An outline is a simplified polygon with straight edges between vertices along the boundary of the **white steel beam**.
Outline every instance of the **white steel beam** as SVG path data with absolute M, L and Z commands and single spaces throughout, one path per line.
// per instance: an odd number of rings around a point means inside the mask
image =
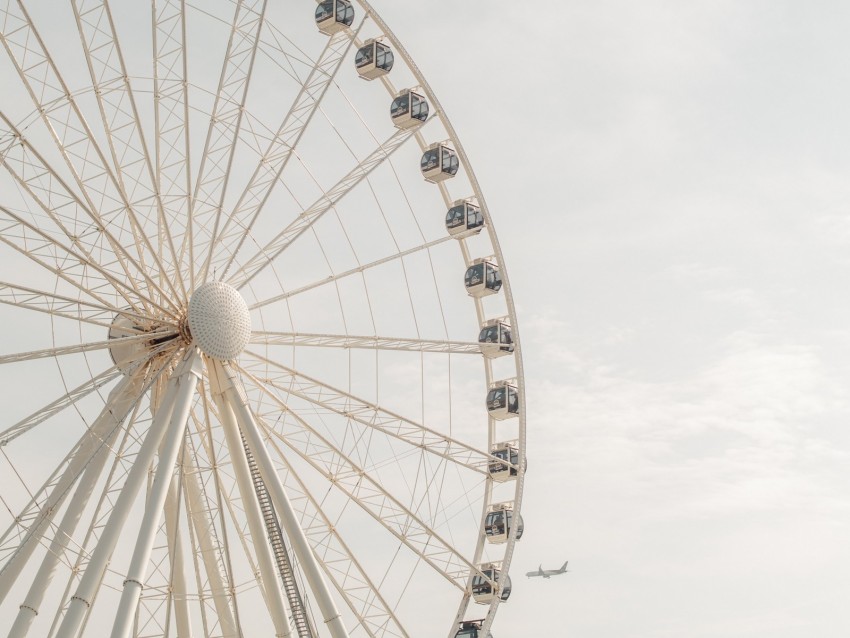
M 249 343 L 255 345 L 302 346 L 325 347 L 347 349 L 366 349 L 421 352 L 452 354 L 481 354 L 481 344 L 474 342 L 417 339 L 391 338 L 371 336 L 337 335 L 325 334 L 261 331 L 254 331 Z
M 349 192 L 387 159 L 411 137 L 415 129 L 399 129 L 375 149 L 333 187 L 318 198 L 315 203 L 304 211 L 260 250 L 247 260 L 245 264 L 226 281 L 240 290 L 317 221 Z
M 26 511 L 17 517 L 15 525 L 28 524 L 25 534 L 12 555 L 0 571 L 0 601 L 4 600 L 25 565 L 45 534 L 51 522 L 76 481 L 86 469 L 86 476 L 95 480 L 100 473 L 92 468 L 90 475 L 86 468 L 106 461 L 105 443 L 115 433 L 141 395 L 138 386 L 140 382 L 136 377 L 127 377 L 113 389 L 102 412 L 83 436 L 73 452 L 66 467 L 48 492 L 47 485 L 36 494 L 40 507 L 38 514 L 34 516 Z M 91 487 L 79 487 L 72 501 L 76 503 L 75 507 L 82 507 L 79 501 L 85 497 L 86 503 Z M 73 521 L 75 525 L 80 513 L 69 509 L 62 524 L 62 530 Z M 24 603 L 36 611 L 40 602 L 28 597 L 29 603 Z M 63 542 L 64 534 L 60 531 L 54 538 L 54 542 Z M 40 571 L 37 580 L 45 577 Z
M 219 628 L 222 638 L 236 638 L 240 636 L 234 611 L 231 605 L 231 597 L 233 593 L 228 584 L 228 575 L 223 573 L 224 565 L 219 562 L 220 546 L 214 535 L 214 524 L 211 518 L 204 493 L 191 451 L 184 456 L 185 471 L 184 478 L 184 490 L 191 527 L 194 531 L 198 549 L 195 555 L 200 554 L 209 583 L 210 593 L 219 623 Z M 204 592 L 199 570 L 197 576 L 199 591 Z M 206 612 L 202 611 L 204 618 L 206 618 Z M 209 633 L 210 627 L 205 628 Z
M 0 110 L 0 122 L 17 143 L 3 154 L 1 164 L 20 187 L 35 203 L 45 216 L 53 222 L 54 230 L 43 217 L 38 225 L 46 231 L 49 227 L 54 234 L 58 230 L 64 240 L 75 246 L 86 259 L 99 265 L 120 280 L 128 276 L 128 269 L 131 265 L 137 270 L 141 265 L 126 253 L 110 227 L 105 226 L 103 220 L 81 199 L 16 126 Z M 95 290 L 104 283 L 103 279 L 98 280 L 96 272 L 90 272 L 86 287 Z M 119 289 L 128 304 L 134 300 Z
M 110 348 L 114 346 L 122 347 L 118 344 L 144 343 L 165 337 L 178 335 L 174 332 L 162 332 L 141 334 L 67 346 L 63 346 L 33 351 L 10 354 L 0 355 L 0 365 L 23 361 L 31 361 L 39 359 L 89 352 Z M 122 365 L 131 361 L 120 361 Z
M 129 638 L 147 572 L 148 562 L 152 553 L 153 545 L 174 473 L 175 466 L 182 441 L 185 435 L 191 404 L 194 397 L 198 381 L 203 373 L 200 356 L 195 354 L 191 366 L 176 374 L 176 381 L 179 387 L 162 447 L 153 481 L 150 487 L 141 526 L 117 611 L 111 638 Z M 105 534 L 108 539 L 108 529 Z
M 252 73 L 265 16 L 267 0 L 238 0 L 209 126 L 192 199 L 193 249 L 194 255 L 190 267 L 202 283 L 206 278 L 214 239 L 217 234 L 230 176 L 230 172 L 240 131 Z
M 274 506 L 312 592 L 323 619 L 332 638 L 348 638 L 348 634 L 329 588 L 323 577 L 321 569 L 277 474 L 271 456 L 266 448 L 234 369 L 228 362 L 216 362 L 218 375 L 224 390 L 224 395 L 234 412 L 249 449 L 257 464 L 264 483 L 269 490 Z
M 223 265 L 222 277 L 226 277 L 227 272 L 278 182 L 303 134 L 319 106 L 324 95 L 334 78 L 353 41 L 353 36 L 349 30 L 342 30 L 332 36 L 302 85 L 298 95 L 257 165 L 251 178 L 241 195 L 231 214 L 227 218 L 210 251 L 210 257 L 213 268 Z
M 184 238 L 188 237 L 187 243 L 191 243 L 191 225 L 190 206 L 191 188 L 188 81 L 188 64 L 186 52 L 185 0 L 152 0 L 153 42 L 155 145 L 156 174 L 155 182 L 164 210 L 164 228 L 160 229 L 161 242 L 166 239 L 182 246 Z M 176 276 L 185 294 L 185 284 L 179 255 L 175 255 L 167 276 Z
M 342 537 L 337 522 L 330 519 L 323 508 L 321 502 L 310 491 L 304 482 L 292 468 L 275 438 L 268 438 L 268 442 L 282 466 L 281 481 L 304 522 L 303 529 L 326 574 L 369 636 L 397 636 L 408 638 L 407 633 L 377 585 L 372 581 Z M 258 423 L 267 430 L 272 429 L 258 416 Z
M 333 283 L 353 275 L 363 273 L 368 270 L 405 257 L 409 255 L 435 246 L 454 239 L 451 235 L 447 235 L 420 245 L 356 267 L 326 278 L 274 296 L 255 303 L 248 308 L 252 310 L 263 307 L 328 284 Z
M 150 467 L 161 441 L 166 432 L 177 398 L 184 386 L 191 384 L 187 377 L 200 375 L 200 358 L 196 350 L 190 349 L 169 382 L 168 390 L 139 451 L 111 513 L 108 522 L 90 559 L 76 591 L 70 601 L 57 633 L 57 638 L 75 638 L 100 585 L 104 571 L 117 543 L 121 531 L 139 491 L 144 484 Z
M 407 443 L 413 447 L 446 459 L 480 474 L 487 474 L 489 463 L 503 461 L 482 450 L 454 438 L 438 430 L 423 425 L 377 405 L 250 351 L 245 354 L 259 363 L 253 364 L 248 360 L 242 362 L 242 371 L 258 384 L 265 384 L 277 390 L 302 399 L 320 408 L 343 416 L 371 429 Z
M 283 427 L 268 429 L 268 434 L 277 438 L 374 519 L 449 582 L 462 591 L 466 591 L 466 583 L 470 573 L 479 575 L 495 585 L 476 565 L 457 550 L 424 520 L 389 492 L 385 486 L 292 410 L 273 392 L 265 385 L 261 383 L 256 387 L 274 402 L 281 411 L 291 414 L 297 425 L 290 426 L 283 422 Z
M 128 215 L 139 215 L 145 227 L 140 223 L 141 231 L 146 234 L 145 244 L 150 250 L 155 272 L 163 272 L 163 247 L 176 259 L 176 253 L 170 234 L 165 233 L 165 246 L 159 245 L 154 247 L 150 239 L 155 228 L 162 228 L 165 215 L 159 193 L 156 189 L 153 164 L 143 132 L 138 109 L 107 0 L 71 0 L 90 75 L 115 171 L 115 187 L 119 190 L 122 200 L 128 204 Z M 172 277 L 163 277 L 158 280 L 175 297 L 179 296 Z
M 123 375 L 117 366 L 113 366 L 89 380 L 16 423 L 0 433 L 0 446 L 6 445 L 10 442 L 66 408 L 74 404 L 81 399 L 104 386 L 111 381 Z
M 214 364 L 210 369 L 212 399 L 215 403 L 225 436 L 227 446 L 238 488 L 260 569 L 265 600 L 275 628 L 276 634 L 279 638 L 287 638 L 291 635 L 284 598 L 269 540 L 250 472 L 235 416 L 232 409 L 224 396 L 224 391 L 218 379 Z
M 184 557 L 183 542 L 179 527 L 180 491 L 179 482 L 172 481 L 169 491 L 164 510 L 166 533 L 168 541 L 168 551 L 171 569 L 170 594 L 174 604 L 177 632 L 178 638 L 192 638 L 191 617 L 188 602 L 188 592 L 184 567 Z M 184 473 L 181 466 L 180 471 L 180 478 L 183 479 Z M 185 456 L 185 443 L 182 447 Z
M 116 387 L 111 393 L 107 406 L 98 421 L 92 427 L 92 436 L 104 436 L 97 451 L 92 459 L 86 466 L 76 490 L 54 535 L 44 559 L 22 603 L 8 638 L 25 638 L 43 600 L 59 562 L 76 530 L 83 512 L 100 477 L 110 453 L 109 449 L 119 434 L 118 426 L 139 399 L 140 393 L 141 379 L 129 379 Z
M 55 293 L 27 287 L 4 281 L 0 281 L 0 303 L 2 303 L 75 321 L 87 323 L 107 329 L 112 328 L 112 322 L 118 314 L 140 323 L 149 322 L 149 318 L 143 315 L 111 305 L 104 305 L 81 299 L 77 299 Z M 177 327 L 176 323 L 165 321 L 160 321 L 165 325 Z
M 97 144 L 97 137 L 89 126 L 64 79 L 59 71 L 21 0 L 6 0 L 0 13 L 4 29 L 0 34 L 0 39 L 51 136 L 78 184 L 90 211 L 98 215 L 100 228 L 114 227 L 125 231 L 111 246 L 116 255 L 125 257 L 120 260 L 128 278 L 137 288 L 140 295 L 143 284 L 149 291 L 159 291 L 162 300 L 176 311 L 178 307 L 161 291 L 144 266 L 145 250 L 156 259 L 156 254 L 130 203 L 126 198 L 104 152 Z M 135 250 L 135 260 L 128 250 L 131 244 Z M 134 270 L 127 267 L 130 260 L 134 261 Z
M 0 206 L 0 210 L 7 219 L 0 221 L 0 240 L 56 274 L 60 274 L 64 270 L 86 282 L 82 285 L 71 276 L 64 274 L 63 279 L 94 296 L 86 287 L 89 271 L 96 271 L 103 279 L 97 280 L 98 288 L 102 288 L 102 283 L 106 281 L 138 311 L 135 305 L 136 300 L 141 301 L 149 310 L 150 314 L 157 314 L 151 309 L 155 309 L 176 318 L 176 306 L 174 311 L 169 311 L 133 286 L 128 277 L 120 278 L 97 263 L 80 254 L 70 246 L 53 237 L 40 228 L 4 206 Z M 63 264 L 63 268 L 59 269 L 49 266 L 50 262 Z M 166 303 L 173 305 L 169 300 L 165 299 Z

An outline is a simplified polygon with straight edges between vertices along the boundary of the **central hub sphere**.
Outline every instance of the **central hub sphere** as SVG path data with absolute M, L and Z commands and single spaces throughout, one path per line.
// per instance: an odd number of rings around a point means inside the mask
M 236 358 L 250 341 L 251 331 L 250 313 L 244 300 L 238 291 L 226 283 L 213 281 L 205 283 L 195 290 L 189 302 L 188 313 L 188 325 L 195 344 L 207 356 L 222 360 L 230 360 Z

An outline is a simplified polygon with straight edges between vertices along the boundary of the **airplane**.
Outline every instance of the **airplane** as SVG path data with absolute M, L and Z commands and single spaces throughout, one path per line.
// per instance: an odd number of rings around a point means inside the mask
M 537 571 L 527 572 L 526 575 L 528 578 L 541 576 L 544 578 L 549 579 L 551 576 L 565 573 L 567 571 L 567 567 L 568 561 L 567 561 L 558 569 L 543 570 L 541 565 Z

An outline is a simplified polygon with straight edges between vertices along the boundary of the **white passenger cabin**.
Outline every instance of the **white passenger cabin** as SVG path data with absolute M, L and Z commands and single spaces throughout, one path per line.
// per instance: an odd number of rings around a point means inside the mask
M 505 482 L 516 479 L 520 465 L 518 442 L 515 440 L 496 443 L 491 447 L 491 455 L 496 459 L 491 459 L 488 466 L 488 473 L 495 482 Z
M 501 318 L 486 321 L 482 327 L 478 339 L 484 356 L 491 359 L 511 354 L 514 350 L 511 328 L 508 318 Z
M 453 177 L 456 175 L 459 169 L 459 159 L 454 149 L 450 146 L 448 142 L 441 142 L 430 145 L 421 157 L 420 166 L 423 175 L 426 180 L 433 183 L 437 183 Z
M 354 18 L 354 9 L 352 3 L 348 0 L 322 0 L 317 6 L 315 13 L 315 19 L 318 27 L 321 32 L 327 35 L 331 35 L 348 28 L 352 25 Z
M 454 202 L 448 210 L 446 217 L 446 227 L 451 236 L 460 239 L 479 233 L 485 225 L 483 213 L 479 207 L 468 200 L 459 200 Z
M 482 297 L 498 293 L 502 285 L 502 280 L 499 268 L 493 258 L 481 258 L 473 261 L 473 264 L 465 271 L 464 281 L 467 292 L 470 296 L 478 297 Z
M 489 506 L 487 515 L 485 516 L 484 531 L 488 542 L 495 544 L 504 544 L 508 539 L 512 528 L 515 523 L 517 528 L 516 535 L 518 541 L 522 536 L 524 527 L 521 515 L 514 515 L 514 509 L 513 502 L 494 504 Z
M 389 46 L 376 39 L 371 39 L 366 41 L 362 47 L 357 52 L 355 56 L 355 67 L 360 77 L 367 80 L 371 80 L 387 74 L 393 68 L 394 58 L 393 53 Z
M 491 417 L 498 420 L 502 420 L 518 416 L 520 407 L 519 402 L 519 395 L 515 379 L 503 381 L 499 381 L 491 384 L 486 399 L 487 410 Z
M 498 596 L 500 600 L 504 602 L 509 598 L 511 591 L 511 584 L 510 577 L 506 575 L 504 584 L 499 588 L 498 581 L 501 574 L 501 567 L 500 563 L 484 563 L 479 568 L 481 574 L 477 574 L 472 578 L 471 587 L 474 600 L 480 604 L 489 604 Z M 490 582 L 496 583 L 496 587 Z
M 413 89 L 405 89 L 397 94 L 391 104 L 390 113 L 393 124 L 398 128 L 407 129 L 415 127 L 427 120 L 429 113 L 429 109 L 428 102 L 422 94 Z

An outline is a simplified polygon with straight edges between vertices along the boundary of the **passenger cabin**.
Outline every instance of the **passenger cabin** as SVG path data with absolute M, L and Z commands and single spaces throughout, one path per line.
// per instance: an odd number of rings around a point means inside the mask
M 459 239 L 479 233 L 484 226 L 484 217 L 479 207 L 471 203 L 467 200 L 459 200 L 454 202 L 448 210 L 446 217 L 446 227 L 451 236 Z
M 447 142 L 439 142 L 428 147 L 421 158 L 420 167 L 423 175 L 427 181 L 434 183 L 438 183 L 455 176 L 459 169 L 459 160 L 455 151 Z
M 518 416 L 519 412 L 519 394 L 514 380 L 496 382 L 491 385 L 486 398 L 486 403 L 488 411 L 491 417 L 498 420 L 502 420 Z
M 480 570 L 481 574 L 477 574 L 473 577 L 471 585 L 472 593 L 474 599 L 477 603 L 484 604 L 489 604 L 498 596 L 500 600 L 504 602 L 509 598 L 511 591 L 511 584 L 510 577 L 506 575 L 504 584 L 499 589 L 499 585 L 494 586 L 491 582 L 498 583 L 501 573 L 499 564 L 495 563 L 485 563 L 480 566 Z
M 429 107 L 427 101 L 424 96 L 414 90 L 405 90 L 398 93 L 391 104 L 390 114 L 393 124 L 397 127 L 403 129 L 408 129 L 419 125 L 423 122 L 427 120 L 429 113 Z
M 482 628 L 484 621 L 482 618 L 482 620 L 466 621 L 461 622 L 458 631 L 455 635 L 455 638 L 485 638 Z M 486 638 L 493 638 L 492 633 L 488 632 Z
M 478 342 L 482 344 L 481 349 L 485 357 L 490 358 L 495 358 L 511 354 L 514 350 L 510 324 L 506 318 L 490 320 L 486 322 L 479 333 Z
M 360 77 L 367 80 L 371 80 L 386 74 L 392 69 L 394 61 L 394 56 L 389 46 L 378 40 L 370 39 L 365 42 L 364 46 L 359 49 L 355 56 L 355 66 Z
M 498 267 L 493 259 L 488 258 L 484 259 L 476 259 L 470 267 L 465 271 L 464 281 L 468 295 L 476 297 L 482 297 L 495 294 L 501 289 L 502 283 L 501 275 Z
M 516 539 L 519 540 L 522 536 L 524 527 L 521 515 L 514 515 L 513 508 L 513 503 L 502 503 L 491 505 L 485 518 L 484 531 L 488 542 L 495 544 L 501 544 L 507 542 L 509 535 L 514 524 L 516 523 Z
M 332 35 L 351 26 L 354 20 L 354 9 L 351 0 L 322 0 L 317 6 L 315 13 L 315 19 L 319 30 L 327 35 Z
M 489 461 L 488 473 L 495 482 L 505 482 L 516 479 L 520 462 L 518 445 L 517 441 L 509 441 L 494 444 L 491 449 L 491 455 L 496 458 Z

